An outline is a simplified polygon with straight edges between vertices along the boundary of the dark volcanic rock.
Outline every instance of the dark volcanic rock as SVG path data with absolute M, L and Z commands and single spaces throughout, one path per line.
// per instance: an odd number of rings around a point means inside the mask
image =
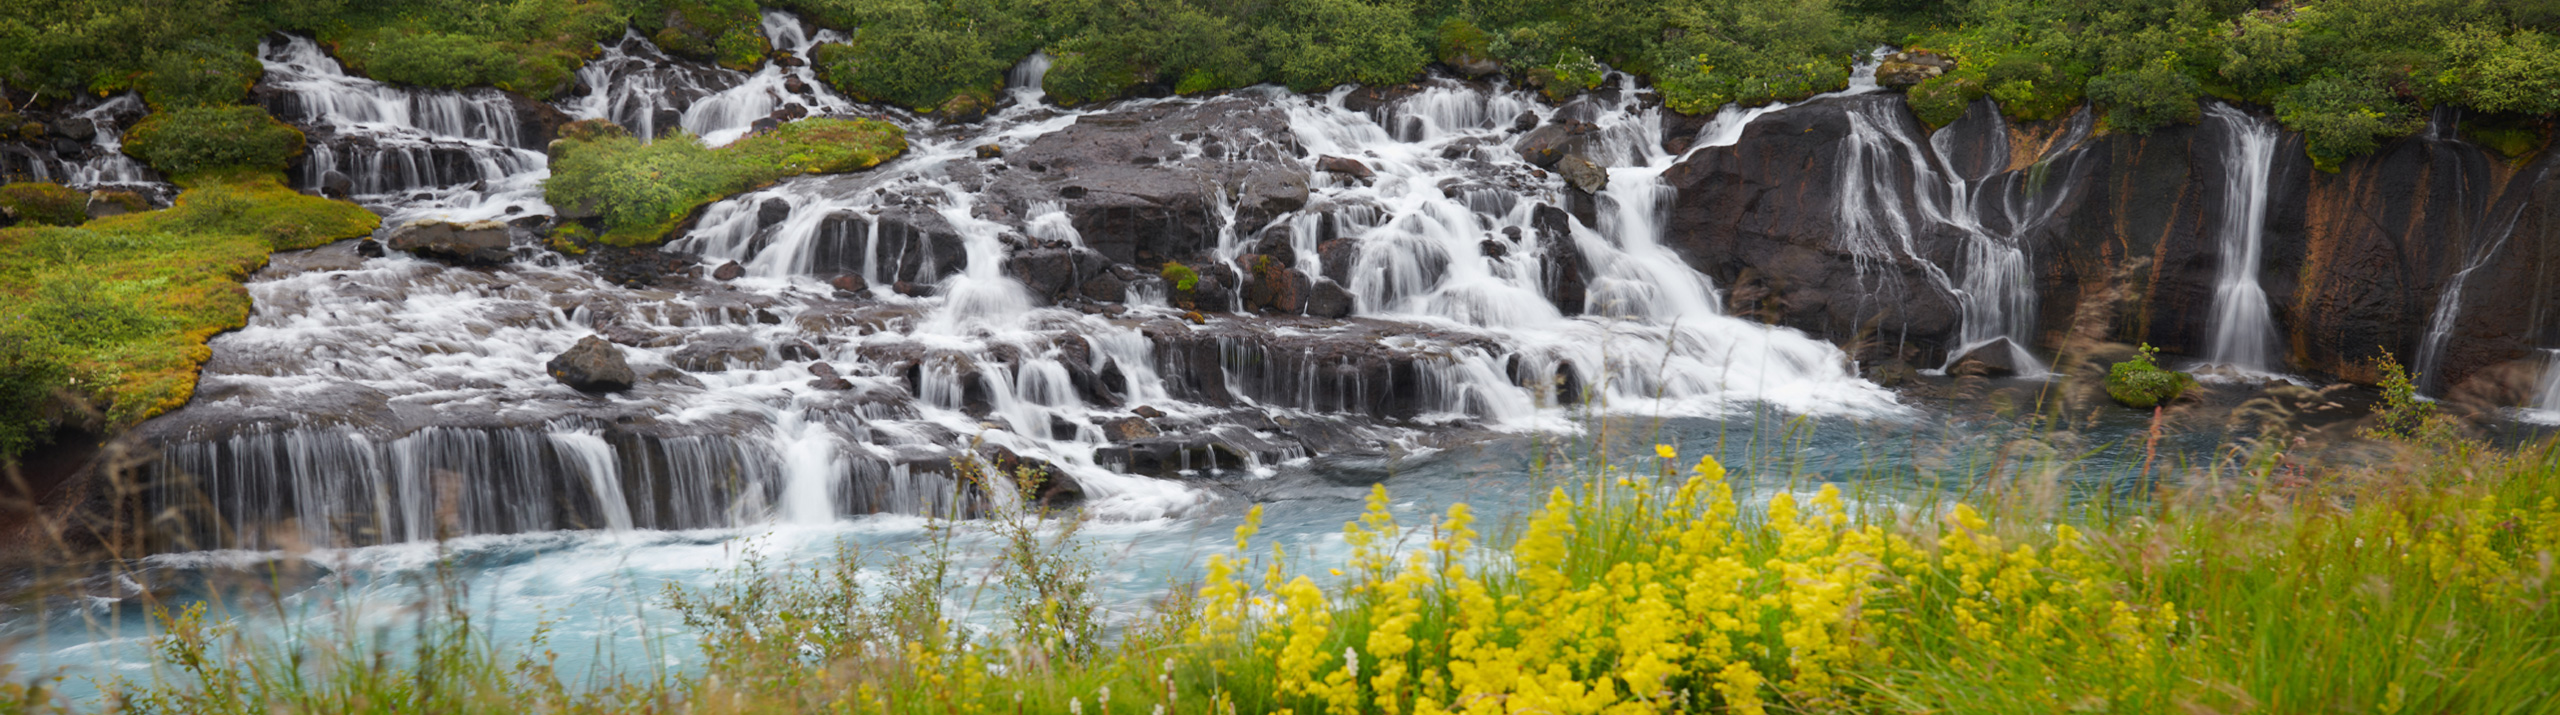
M 637 376 L 627 363 L 619 347 L 599 337 L 591 335 L 580 340 L 572 348 L 553 358 L 545 365 L 549 374 L 563 384 L 583 392 L 600 393 L 626 391 L 636 383 Z
M 726 281 L 731 281 L 743 276 L 745 272 L 743 266 L 733 260 L 719 266 L 712 272 L 712 276 L 715 280 Z
M 462 265 L 488 266 L 505 264 L 513 259 L 512 242 L 508 225 L 496 222 L 478 222 L 459 224 L 437 221 L 426 221 L 407 225 L 393 231 L 386 242 L 390 248 L 410 252 L 419 256 Z
M 1310 289 L 1304 312 L 1309 316 L 1322 318 L 1337 319 L 1349 316 L 1355 307 L 1355 300 L 1348 290 L 1328 279 L 1314 282 Z
M 1951 363 L 1950 373 L 1960 375 L 1976 375 L 1986 377 L 2008 377 L 2020 374 L 2024 369 L 2018 358 L 2021 349 L 2006 337 L 1997 338 L 1975 347 L 1956 357 Z
M 1289 139 L 1287 111 L 1267 98 L 1237 94 L 1193 105 L 1156 105 L 1083 116 L 1073 126 L 1043 135 L 1001 157 L 1010 170 L 995 174 L 987 193 L 1005 206 L 1019 208 L 1042 202 L 1058 202 L 1086 245 L 1115 263 L 1150 266 L 1169 259 L 1196 264 L 1215 246 L 1223 207 L 1233 207 L 1237 235 L 1254 235 L 1275 216 L 1302 208 L 1308 199 L 1308 176 L 1301 159 L 1305 153 Z M 1217 144 L 1219 156 L 1184 158 L 1193 151 L 1186 141 Z

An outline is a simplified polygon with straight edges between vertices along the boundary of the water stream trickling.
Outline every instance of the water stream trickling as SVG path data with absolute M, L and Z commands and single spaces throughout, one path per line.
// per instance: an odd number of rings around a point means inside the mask
M 2265 373 L 2279 368 L 2276 354 L 2278 337 L 2269 300 L 2258 278 L 2263 252 L 2263 234 L 2270 197 L 2270 180 L 2279 133 L 2272 122 L 2221 103 L 2212 103 L 2205 112 L 2209 120 L 2222 129 L 2224 177 L 2222 212 L 2216 235 L 2220 248 L 2207 361 L 2247 373 Z
M 2036 286 L 2026 251 L 2026 236 L 2044 226 L 2068 197 L 2070 181 L 2042 182 L 2036 180 L 2060 164 L 2065 171 L 2083 155 L 2080 144 L 2090 134 L 2088 113 L 2075 114 L 2059 139 L 2026 171 L 2009 171 L 2009 131 L 1998 112 L 1982 114 L 1990 157 L 1973 163 L 1982 168 L 1972 176 L 1959 169 L 1954 142 L 1961 123 L 1943 128 L 1923 140 L 1920 127 L 1898 101 L 1858 101 L 1845 107 L 1850 129 L 1840 148 L 1839 246 L 1852 256 L 1874 299 L 1895 299 L 1916 287 L 1904 286 L 1891 266 L 1917 266 L 1931 285 L 1917 287 L 1953 296 L 1962 310 L 1958 338 L 1946 355 L 1947 367 L 1986 346 L 2005 345 L 2006 360 L 2023 377 L 2048 375 L 2045 365 L 2029 353 L 2037 307 Z M 1935 231 L 1952 231 L 1959 241 L 1959 262 L 1951 270 L 1923 256 L 1920 239 Z

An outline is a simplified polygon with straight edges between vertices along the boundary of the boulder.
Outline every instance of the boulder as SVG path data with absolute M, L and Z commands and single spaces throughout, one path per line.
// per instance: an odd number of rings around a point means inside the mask
M 1934 53 L 1924 52 L 1898 52 L 1888 56 L 1877 66 L 1876 77 L 1879 84 L 1890 87 L 1907 87 L 1942 75 L 1956 67 L 1952 59 Z
M 1368 180 L 1374 178 L 1374 171 L 1364 163 L 1356 159 L 1338 156 L 1328 155 L 1319 158 L 1317 165 L 1320 170 L 1361 180 Z
M 859 294 L 866 293 L 869 289 L 869 284 L 860 274 L 846 273 L 837 276 L 829 281 L 829 285 L 836 290 L 851 293 Z
M 1574 187 L 1586 193 L 1597 195 L 1606 188 L 1609 178 L 1607 170 L 1589 159 L 1579 154 L 1571 154 L 1560 158 L 1553 168 L 1557 171 Z
M 547 362 L 547 372 L 557 381 L 581 392 L 594 393 L 608 393 L 628 390 L 636 383 L 637 375 L 628 364 L 620 348 L 598 336 L 592 335 L 583 338 L 566 351 Z
M 1124 417 L 1103 422 L 1101 426 L 1107 438 L 1114 442 L 1126 442 L 1159 436 L 1160 432 L 1148 419 L 1141 417 Z
M 979 145 L 975 149 L 975 153 L 978 158 L 983 159 L 991 159 L 1000 158 L 1003 154 L 1003 149 L 1001 145 L 993 143 Z
M 723 281 L 731 281 L 743 276 L 745 272 L 742 265 L 734 261 L 729 261 L 715 268 L 711 276 L 716 280 Z
M 1353 311 L 1355 304 L 1354 297 L 1341 285 L 1330 280 L 1315 281 L 1309 289 L 1304 311 L 1307 315 L 1320 318 L 1337 319 L 1348 317 Z
M 2021 373 L 2029 366 L 2022 361 L 2032 360 L 2020 346 L 2003 336 L 1985 342 L 1966 351 L 1951 362 L 1950 374 L 1975 375 L 1986 377 L 2011 377 Z
M 766 199 L 758 205 L 757 217 L 759 230 L 777 225 L 786 220 L 791 212 L 792 208 L 789 202 L 779 197 Z
M 1584 135 L 1597 131 L 1597 127 L 1589 123 L 1560 118 L 1555 121 L 1536 128 L 1520 138 L 1514 148 L 1523 160 L 1542 168 L 1552 168 L 1567 155 L 1576 152 Z
M 508 225 L 499 222 L 485 221 L 459 224 L 439 221 L 423 221 L 404 226 L 392 232 L 386 242 L 390 249 L 406 251 L 419 256 L 459 265 L 492 266 L 505 264 L 513 260 L 512 241 Z

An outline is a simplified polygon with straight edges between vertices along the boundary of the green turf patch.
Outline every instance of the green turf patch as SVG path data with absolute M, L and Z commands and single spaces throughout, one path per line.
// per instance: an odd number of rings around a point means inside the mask
M 785 125 L 717 149 L 707 147 L 691 136 L 675 135 L 645 143 L 609 123 L 590 120 L 563 129 L 563 138 L 553 149 L 552 175 L 545 185 L 546 199 L 569 215 L 595 217 L 603 224 L 599 240 L 621 246 L 648 245 L 662 240 L 692 212 L 713 201 L 797 175 L 851 172 L 872 167 L 906 150 L 902 129 L 872 120 L 811 119 Z
M 74 419 L 117 430 L 181 405 L 191 396 L 211 335 L 243 326 L 252 304 L 240 281 L 276 251 L 308 248 L 372 233 L 380 219 L 355 205 L 295 193 L 274 173 L 192 175 L 179 181 L 184 189 L 171 209 L 102 218 L 80 227 L 0 228 L 0 459 L 20 452 L 55 425 Z

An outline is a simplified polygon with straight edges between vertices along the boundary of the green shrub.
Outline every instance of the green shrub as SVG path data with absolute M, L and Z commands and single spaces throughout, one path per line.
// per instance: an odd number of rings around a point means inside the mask
M 978 34 L 964 29 L 920 24 L 864 28 L 845 42 L 819 46 L 811 58 L 820 68 L 820 77 L 840 92 L 860 100 L 887 103 L 927 112 L 965 91 L 997 88 L 1009 62 L 992 57 L 988 43 Z
M 2373 436 L 2388 439 L 2410 439 L 2422 436 L 2431 420 L 2437 413 L 2437 405 L 2420 397 L 2417 392 L 2416 376 L 2409 372 L 2385 349 L 2375 361 L 2375 367 L 2380 376 L 2377 386 L 2381 391 L 2382 402 L 2373 413 L 2376 423 L 2370 432 Z
M 86 193 L 56 184 L 35 182 L 0 185 L 0 213 L 23 223 L 56 226 L 75 226 L 88 221 Z
M 217 169 L 241 168 L 282 171 L 290 160 L 303 152 L 305 137 L 300 131 L 274 118 L 261 108 L 246 106 L 208 106 L 156 112 L 137 125 L 124 139 L 123 150 L 166 175 L 179 176 Z
M 1160 275 L 1176 292 L 1187 292 L 1196 288 L 1199 278 L 1198 272 L 1183 263 L 1167 261 L 1160 270 Z
M 668 52 L 687 58 L 715 62 L 732 69 L 753 70 L 771 48 L 762 33 L 760 10 L 753 0 L 613 0 L 628 16 L 632 26 Z
M 870 120 L 820 119 L 797 121 L 715 150 L 681 133 L 645 143 L 626 134 L 583 123 L 566 129 L 545 187 L 546 199 L 555 206 L 594 211 L 606 228 L 599 240 L 621 246 L 655 243 L 695 209 L 714 200 L 794 175 L 854 171 L 877 165 L 905 150 L 904 133 L 893 125 Z
M 2112 129 L 2140 134 L 2174 123 L 2192 123 L 2200 116 L 2201 108 L 2198 99 L 2202 94 L 2200 83 L 2176 65 L 2173 58 L 2164 58 L 2135 69 L 2110 72 L 2091 79 L 2086 84 L 2088 97 L 2105 107 L 2108 126 Z
M 515 78 L 515 65 L 505 46 L 478 37 L 428 32 L 424 33 L 394 33 L 377 41 L 377 45 L 366 50 L 370 58 L 364 70 L 377 80 L 427 87 L 454 89 L 477 85 L 494 85 Z
M 2439 74 L 2435 83 L 2437 95 L 2491 113 L 2551 114 L 2560 111 L 2560 44 L 2538 30 L 2524 29 L 2506 35 L 2488 27 L 2472 26 L 2438 32 L 2445 47 L 2445 70 Z
M 2306 150 L 2320 170 L 2336 171 L 2344 158 L 2368 153 L 2378 147 L 2380 138 L 2410 134 L 2423 127 L 2423 120 L 2413 108 L 2393 97 L 2378 81 L 2327 71 L 2285 92 L 2274 105 L 2278 119 L 2285 125 L 2304 133 Z
M 143 96 L 151 106 L 163 110 L 199 106 L 234 104 L 243 98 L 263 73 L 263 65 L 247 49 L 225 47 L 209 40 L 198 39 L 157 53 L 143 82 Z
M 2193 377 L 2186 373 L 2162 370 L 2155 363 L 2156 349 L 2146 344 L 2141 346 L 2135 359 L 2112 365 L 2105 380 L 2106 392 L 2118 402 L 2134 408 L 2150 408 L 2173 400 L 2195 383 Z
M 1273 7 L 1271 21 L 1262 25 L 1260 36 L 1279 80 L 1297 91 L 1316 91 L 1347 83 L 1382 85 L 1406 82 L 1419 75 L 1430 59 L 1415 38 L 1412 15 L 1395 5 L 1374 5 L 1358 0 L 1278 0 Z
M 1963 118 L 1972 102 L 1986 94 L 1980 83 L 1954 74 L 1948 74 L 1928 79 L 1912 87 L 1906 95 L 1906 101 L 1919 119 L 1930 127 L 1941 127 Z

